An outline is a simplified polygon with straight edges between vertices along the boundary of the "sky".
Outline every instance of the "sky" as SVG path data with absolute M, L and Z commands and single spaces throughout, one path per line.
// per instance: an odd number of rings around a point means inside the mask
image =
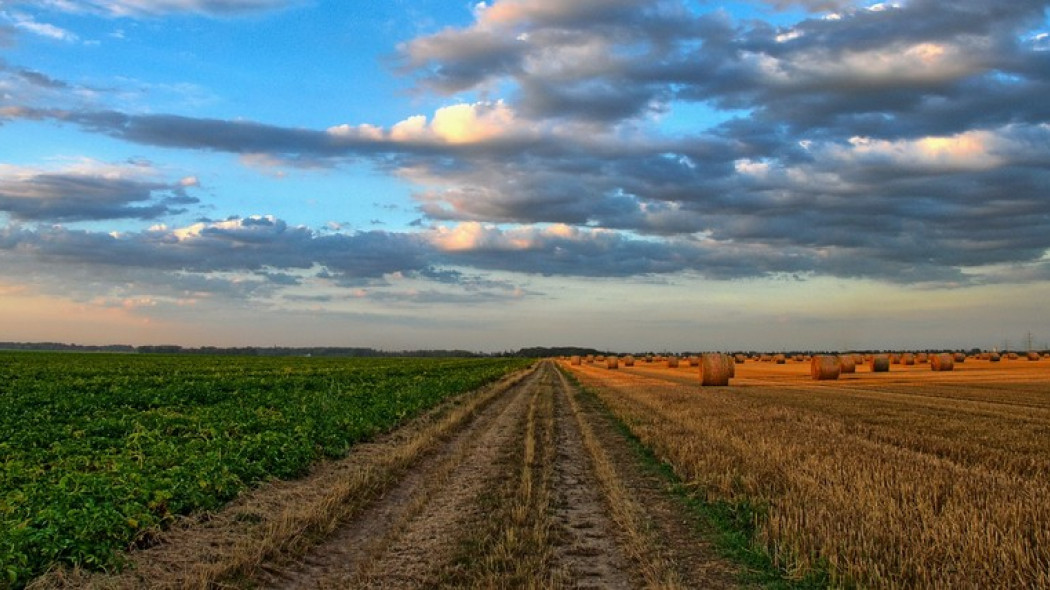
M 849 0 L 698 1 L 694 0 L 359 0 L 0 0 L 0 340 L 210 346 L 367 346 L 384 349 L 455 348 L 479 351 L 570 345 L 629 351 L 1017 347 L 1030 331 L 1040 345 L 1050 334 L 1050 0 L 857 2 Z

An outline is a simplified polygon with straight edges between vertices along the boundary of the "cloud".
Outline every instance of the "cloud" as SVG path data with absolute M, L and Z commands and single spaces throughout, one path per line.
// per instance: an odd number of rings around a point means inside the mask
M 991 271 L 988 266 L 1036 265 L 1050 248 L 1050 151 L 1050 53 L 1041 48 L 1046 2 L 938 2 L 919 0 L 874 9 L 845 2 L 776 2 L 774 7 L 836 12 L 780 26 L 757 19 L 737 21 L 723 11 L 700 13 L 677 0 L 556 2 L 552 0 L 501 0 L 477 5 L 473 23 L 413 39 L 399 48 L 401 70 L 415 76 L 421 89 L 456 97 L 428 116 L 411 114 L 389 128 L 359 121 L 316 129 L 290 128 L 258 122 L 15 104 L 0 109 L 0 118 L 55 121 L 136 144 L 237 154 L 244 164 L 278 175 L 286 168 L 330 167 L 362 158 L 414 185 L 422 229 L 413 232 L 319 233 L 266 218 L 239 218 L 126 236 L 161 267 L 207 273 L 267 270 L 271 284 L 308 271 L 348 287 L 396 273 L 437 278 L 434 269 L 459 268 L 558 276 L 619 277 L 688 273 L 712 279 L 789 276 L 865 277 L 910 284 L 970 284 L 1034 274 Z M 109 186 L 117 208 L 163 206 L 164 186 Z M 59 214 L 6 205 L 12 216 L 42 221 Z M 40 71 L 28 76 L 8 70 L 29 86 L 58 82 Z M 125 243 L 91 235 L 113 249 Z M 38 178 L 39 190 L 57 190 Z
M 198 199 L 187 194 L 186 189 L 196 185 L 183 180 L 172 183 L 161 182 L 153 179 L 158 174 L 149 164 L 110 164 L 87 159 L 52 170 L 0 164 L 0 209 L 17 221 L 64 222 L 124 219 L 152 220 L 183 211 L 182 207 L 198 203 Z
M 43 8 L 63 12 L 97 14 L 112 17 L 144 17 L 186 13 L 213 16 L 233 16 L 281 9 L 301 5 L 303 0 L 45 0 L 37 4 Z
M 37 21 L 30 15 L 19 12 L 10 13 L 0 12 L 0 17 L 6 17 L 16 29 L 20 29 L 26 31 L 35 35 L 59 41 L 68 42 L 75 42 L 79 40 L 78 36 L 70 31 L 51 24 Z

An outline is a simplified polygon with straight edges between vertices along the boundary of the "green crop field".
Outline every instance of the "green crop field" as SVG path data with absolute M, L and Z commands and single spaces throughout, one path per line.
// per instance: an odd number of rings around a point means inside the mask
M 351 445 L 386 430 L 453 395 L 474 389 L 528 363 L 521 359 L 329 359 L 27 353 L 0 353 L 0 569 L 0 585 L 21 586 L 56 563 L 98 568 L 118 567 L 120 550 L 146 542 L 177 515 L 217 508 L 246 488 L 269 479 L 300 476 L 317 458 L 342 456 Z

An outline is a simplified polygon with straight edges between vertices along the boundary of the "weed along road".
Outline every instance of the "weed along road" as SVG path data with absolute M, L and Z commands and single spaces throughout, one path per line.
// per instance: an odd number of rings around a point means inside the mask
M 355 447 L 347 458 L 320 466 L 303 480 L 272 483 L 245 495 L 222 511 L 171 530 L 159 546 L 131 553 L 132 566 L 121 574 L 45 577 L 46 586 L 141 587 L 211 587 L 228 584 L 281 589 L 458 587 L 681 588 L 736 587 L 737 567 L 719 557 L 697 533 L 684 508 L 666 492 L 666 481 L 646 465 L 595 398 L 577 388 L 548 360 L 496 383 L 456 399 L 380 440 Z

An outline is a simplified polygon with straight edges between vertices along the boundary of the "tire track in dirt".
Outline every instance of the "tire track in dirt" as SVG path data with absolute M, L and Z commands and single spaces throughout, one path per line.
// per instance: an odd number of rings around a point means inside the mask
M 474 499 L 482 492 L 484 483 L 491 477 L 498 452 L 512 442 L 515 427 L 522 417 L 529 393 L 539 376 L 534 373 L 508 391 L 450 440 L 444 447 L 408 473 L 404 480 L 359 518 L 345 524 L 324 543 L 313 549 L 298 568 L 282 572 L 280 578 L 269 580 L 267 586 L 284 590 L 361 587 L 417 587 L 433 583 L 439 565 L 451 558 L 457 542 L 456 531 L 479 517 L 474 508 Z
M 716 556 L 710 545 L 698 537 L 682 507 L 667 495 L 660 477 L 644 473 L 633 450 L 594 397 L 583 395 L 549 361 L 541 363 L 531 375 L 509 390 L 410 472 L 405 479 L 375 505 L 311 551 L 301 565 L 262 582 L 263 586 L 291 590 L 314 588 L 422 588 L 445 587 L 502 588 L 522 587 L 601 588 L 735 588 L 736 568 Z
M 462 398 L 457 405 L 391 436 L 300 482 L 282 482 L 247 502 L 240 502 L 177 538 L 196 546 L 182 550 L 179 560 L 164 556 L 180 547 L 162 548 L 151 563 L 148 550 L 138 557 L 138 573 L 67 581 L 59 587 L 130 588 L 143 586 L 174 588 L 256 587 L 290 590 L 337 588 L 539 588 L 732 587 L 733 568 L 718 560 L 688 526 L 689 518 L 661 487 L 662 481 L 644 474 L 638 458 L 594 396 L 581 394 L 550 361 L 541 362 L 527 373 Z M 300 522 L 305 497 L 311 506 L 324 504 L 326 517 L 317 524 L 295 526 L 296 534 L 279 543 L 267 538 L 283 522 Z

